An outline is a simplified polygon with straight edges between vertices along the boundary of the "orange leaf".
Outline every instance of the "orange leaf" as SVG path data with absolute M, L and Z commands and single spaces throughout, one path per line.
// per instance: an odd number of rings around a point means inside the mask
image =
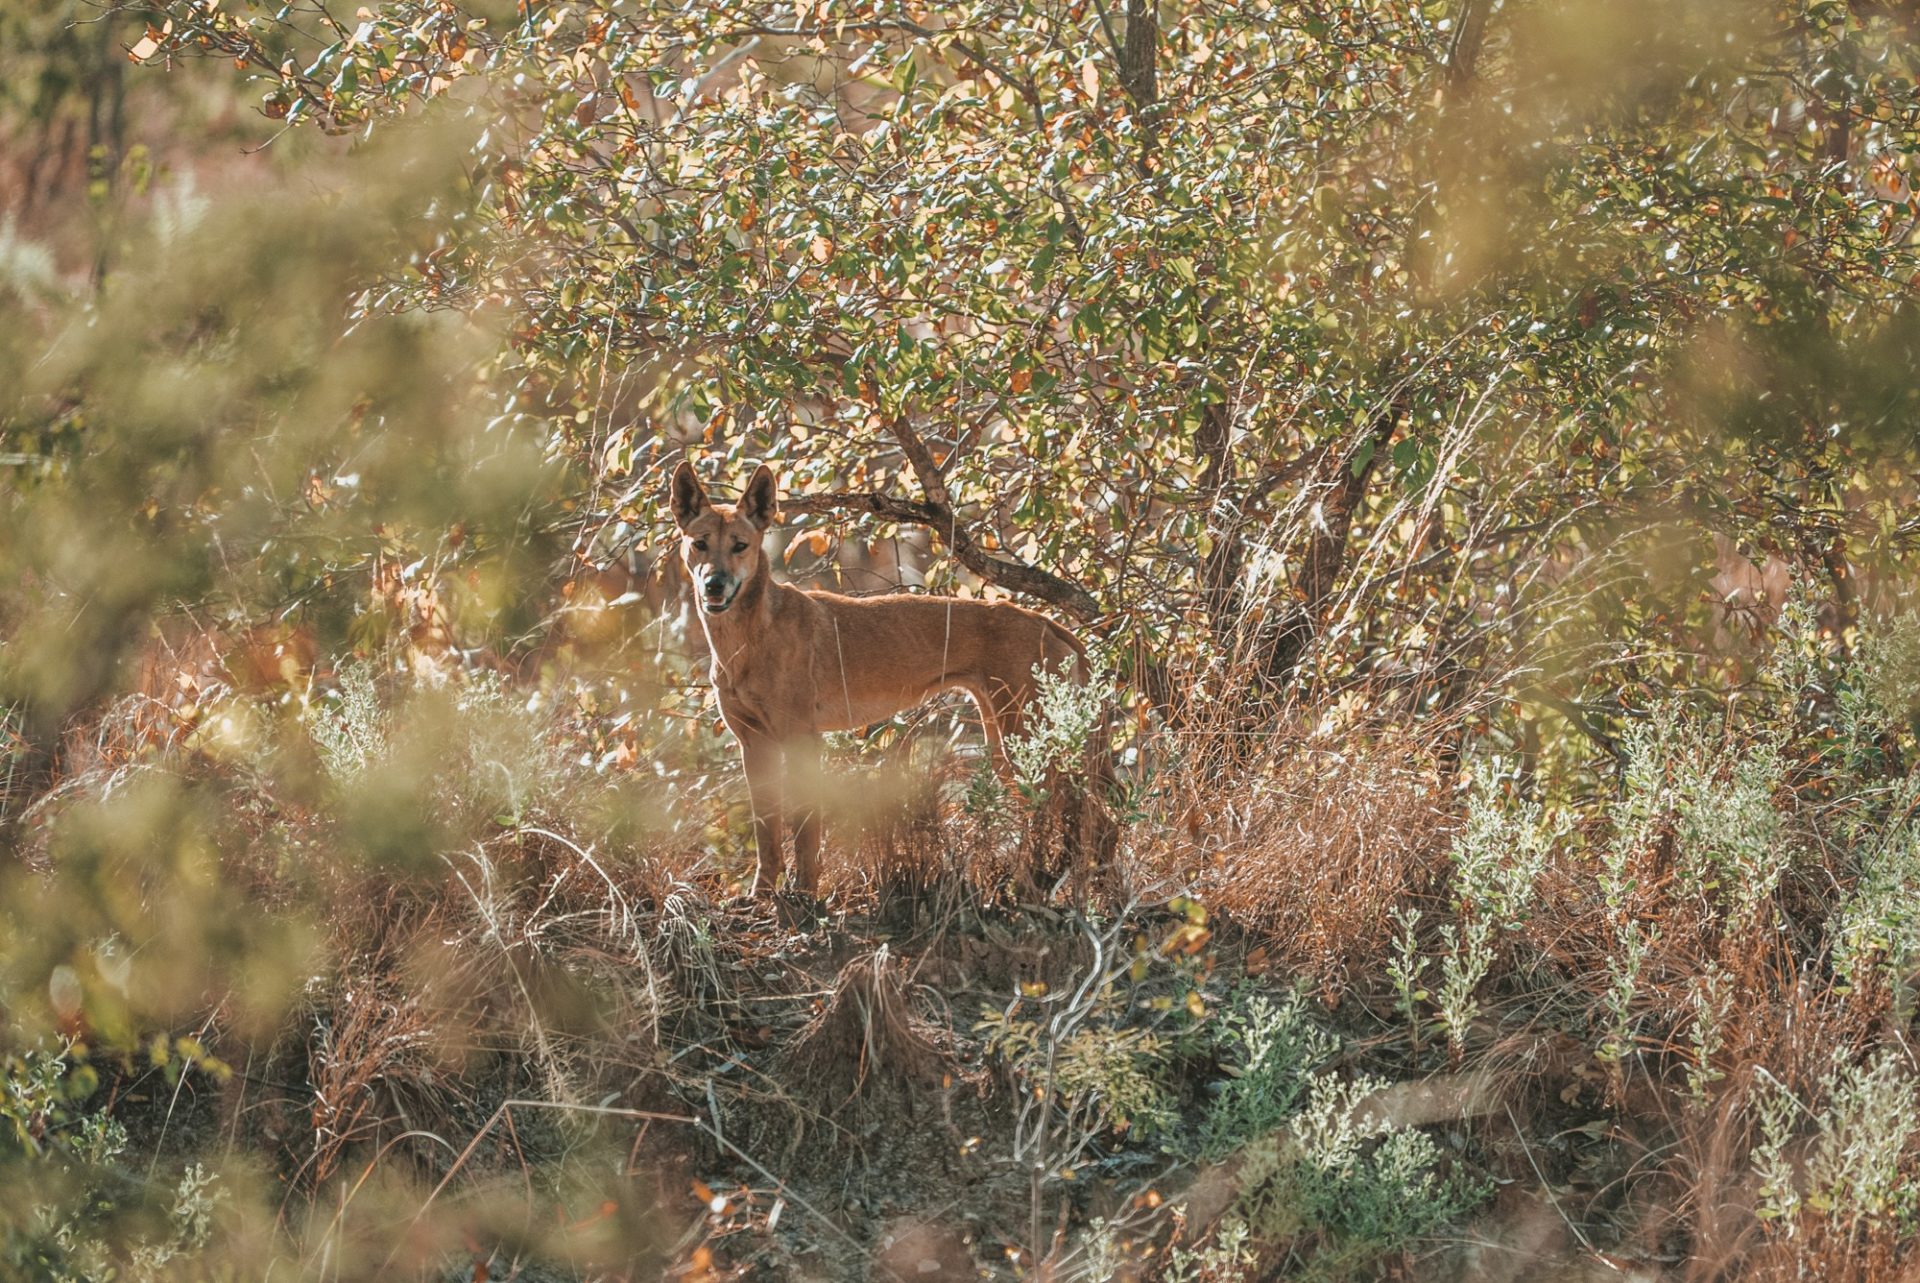
M 835 247 L 833 241 L 825 237 L 815 237 L 811 243 L 810 254 L 816 262 L 825 263 L 833 254 Z

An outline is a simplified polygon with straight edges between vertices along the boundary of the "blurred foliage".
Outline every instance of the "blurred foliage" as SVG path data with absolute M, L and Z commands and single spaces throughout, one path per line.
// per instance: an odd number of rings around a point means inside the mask
M 354 316 L 355 299 L 407 246 L 409 224 L 459 171 L 445 138 L 430 136 L 355 156 L 351 178 L 310 173 L 307 190 L 235 195 L 185 227 L 158 226 L 97 293 L 56 306 L 6 295 L 10 367 L 5 414 L 10 486 L 0 552 L 19 573 L 0 608 L 9 630 L 5 697 L 46 725 L 115 687 L 115 668 L 155 614 L 192 606 L 223 626 L 299 615 L 336 644 L 343 639 L 375 558 L 458 560 L 479 623 L 507 628 L 528 608 L 511 586 L 534 578 L 512 572 L 542 554 L 529 526 L 529 503 L 549 498 L 555 473 L 478 376 L 491 344 L 485 324 L 411 315 Z

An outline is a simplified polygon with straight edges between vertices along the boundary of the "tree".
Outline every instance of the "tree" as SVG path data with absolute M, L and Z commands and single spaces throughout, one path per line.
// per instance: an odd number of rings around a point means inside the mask
M 514 341 L 495 373 L 596 490 L 598 512 L 652 522 L 660 464 L 685 446 L 784 463 L 795 516 L 869 537 L 921 525 L 960 571 L 1104 629 L 1120 656 L 1237 656 L 1274 687 L 1396 669 L 1416 705 L 1451 698 L 1463 666 L 1547 665 L 1557 706 L 1576 709 L 1619 677 L 1580 650 L 1592 627 L 1680 657 L 1698 649 L 1710 530 L 1821 571 L 1849 601 L 1853 579 L 1911 551 L 1910 484 L 1886 479 L 1911 459 L 1914 244 L 1915 49 L 1906 17 L 1877 3 L 1635 5 L 1601 14 L 1561 3 L 952 4 L 530 5 L 514 13 L 404 0 L 358 20 L 178 3 L 137 51 L 151 63 L 200 50 L 230 57 L 264 82 L 268 115 L 366 137 L 461 121 L 467 183 L 429 210 L 415 253 L 361 300 L 361 309 L 504 309 Z M 1628 599 L 1605 586 L 1650 555 L 1688 570 Z

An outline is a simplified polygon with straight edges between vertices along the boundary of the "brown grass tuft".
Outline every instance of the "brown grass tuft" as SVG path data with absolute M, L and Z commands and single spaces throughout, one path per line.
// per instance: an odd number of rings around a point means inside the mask
M 370 959 L 343 979 L 333 1002 L 316 1017 L 306 1060 L 311 1081 L 311 1116 L 313 1151 L 303 1173 L 311 1187 L 317 1188 L 333 1177 L 349 1149 L 376 1146 L 399 1112 L 393 1108 L 395 1094 L 431 1089 L 434 1039 L 431 1016 L 423 1011 L 419 995 L 406 993 L 395 983 L 384 955 Z
M 1136 857 L 1136 881 L 1189 887 L 1209 908 L 1223 912 L 1262 940 L 1276 961 L 1325 983 L 1371 970 L 1387 954 L 1393 907 L 1430 890 L 1448 845 L 1451 811 L 1439 795 L 1440 757 L 1427 742 L 1394 732 L 1371 737 L 1353 732 L 1337 743 L 1302 743 L 1228 774 L 1216 764 L 1177 758 L 1172 765 L 1166 839 L 1143 846 Z
M 903 1086 L 938 1083 L 949 1066 L 947 1058 L 936 1044 L 930 1026 L 915 1013 L 905 966 L 884 944 L 871 953 L 857 957 L 842 968 L 824 1004 L 794 1040 L 789 1058 L 797 1083 L 834 1113 L 868 1093 L 877 1081 Z

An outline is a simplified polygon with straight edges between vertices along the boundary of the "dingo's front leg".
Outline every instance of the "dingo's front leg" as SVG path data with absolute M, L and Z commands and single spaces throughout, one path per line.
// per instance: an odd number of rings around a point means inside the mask
M 757 735 L 746 735 L 739 738 L 753 814 L 757 855 L 757 869 L 753 887 L 754 896 L 763 896 L 772 893 L 779 878 L 783 861 L 781 849 L 782 828 L 781 799 L 782 751 L 777 741 Z
M 801 809 L 794 826 L 794 849 L 793 888 L 809 896 L 818 893 L 818 854 L 821 842 L 821 801 L 820 744 L 817 736 L 809 734 L 797 737 L 785 746 L 789 787 L 797 794 L 795 802 Z

